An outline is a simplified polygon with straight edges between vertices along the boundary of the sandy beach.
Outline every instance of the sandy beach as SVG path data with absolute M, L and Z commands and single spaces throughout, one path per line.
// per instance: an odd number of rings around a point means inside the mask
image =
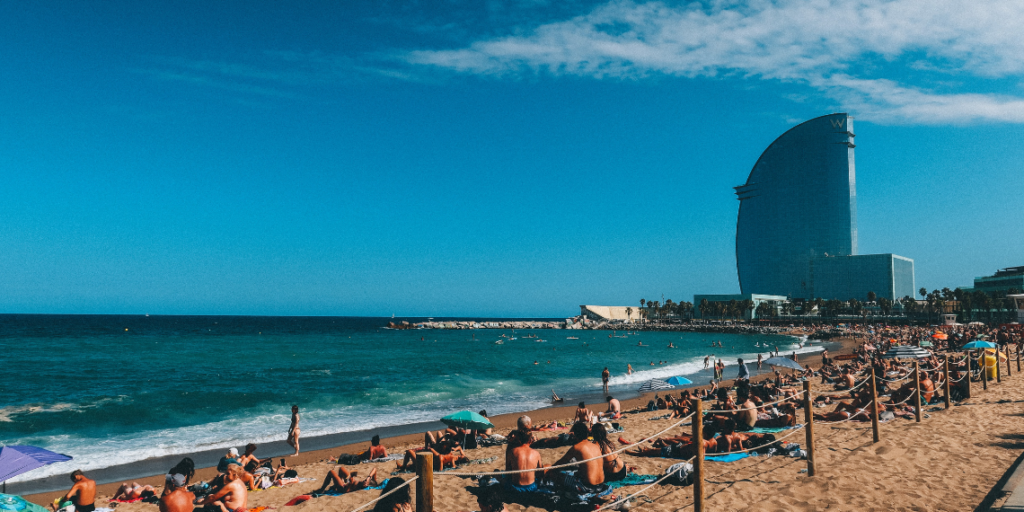
M 927 408 L 922 423 L 897 418 L 882 425 L 880 443 L 872 444 L 870 423 L 849 422 L 836 425 L 816 423 L 817 476 L 807 477 L 804 460 L 781 457 L 753 457 L 729 463 L 706 462 L 708 510 L 965 510 L 975 509 L 1024 450 L 1024 438 L 1018 433 L 1019 418 L 1024 415 L 1024 388 L 1018 375 L 990 385 L 987 392 L 976 385 L 973 398 L 948 410 L 935 406 Z M 281 488 L 250 492 L 249 507 L 280 508 L 293 498 L 317 488 L 333 464 L 327 460 L 343 452 L 355 453 L 366 448 L 368 442 L 302 454 L 289 460 L 301 477 L 313 479 Z M 437 512 L 477 509 L 475 499 L 466 488 L 476 486 L 470 479 L 435 475 L 435 503 Z M 692 486 L 659 485 L 648 490 L 641 510 L 674 511 L 692 506 Z M 350 511 L 376 497 L 379 491 L 358 491 L 344 496 L 317 498 L 293 507 L 297 510 Z M 622 437 L 636 441 L 670 426 L 675 420 L 650 420 L 664 412 L 632 412 L 619 422 L 626 430 Z M 471 459 L 495 458 L 494 462 L 464 466 L 460 471 L 481 472 L 503 469 L 504 445 L 470 451 Z M 639 468 L 637 473 L 659 475 L 677 460 L 671 459 L 628 457 L 626 462 Z M 530 412 L 535 424 L 552 420 L 570 420 L 574 407 L 558 407 Z M 411 435 L 383 440 L 391 453 L 422 445 L 422 435 Z M 375 466 L 383 479 L 392 474 L 394 462 L 349 466 L 363 475 Z M 499 432 L 511 430 L 517 414 L 492 418 Z M 127 512 L 156 510 L 156 504 L 122 504 L 117 508 Z M 97 505 L 105 507 L 117 484 L 102 485 Z M 545 463 L 553 463 L 566 449 L 540 449 Z M 27 496 L 32 502 L 47 504 L 60 492 Z M 646 404 L 646 397 L 623 402 L 624 411 Z M 216 472 L 210 467 L 197 472 L 196 480 L 210 480 Z M 636 492 L 640 487 L 624 487 L 615 493 L 621 497 Z M 137 481 L 154 485 L 163 484 L 161 475 Z M 510 505 L 510 510 L 535 512 L 543 508 Z M 803 432 L 788 439 L 804 445 Z M 688 425 L 674 428 L 670 433 L 689 432 Z M 857 342 L 846 339 L 844 354 Z M 558 434 L 543 431 L 541 437 Z

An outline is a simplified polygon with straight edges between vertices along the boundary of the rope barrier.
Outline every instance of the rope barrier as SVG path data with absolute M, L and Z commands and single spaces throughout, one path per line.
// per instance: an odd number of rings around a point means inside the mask
M 755 408 L 765 407 L 785 402 L 793 399 L 799 396 L 805 392 L 802 389 L 792 396 L 781 399 L 774 402 L 766 403 L 756 407 Z M 708 410 L 702 412 L 709 413 L 733 413 L 742 410 L 750 410 L 748 409 L 744 409 L 736 408 L 738 409 L 724 410 Z
M 420 477 L 414 476 L 402 484 L 396 487 L 390 491 L 363 505 L 357 508 L 352 510 L 351 512 L 357 512 L 364 509 L 382 499 L 394 493 L 403 487 L 407 486 Z
M 472 477 L 479 476 L 490 476 L 516 474 L 557 469 L 580 465 L 585 463 L 618 454 L 657 437 L 680 425 L 688 419 L 695 415 L 692 413 L 683 418 L 678 422 L 661 431 L 631 445 L 625 445 L 621 448 L 612 452 L 588 459 L 582 461 L 572 462 L 560 465 L 529 469 L 474 473 L 455 472 L 453 471 L 437 473 L 435 475 L 444 476 L 458 476 L 463 477 L 468 476 Z

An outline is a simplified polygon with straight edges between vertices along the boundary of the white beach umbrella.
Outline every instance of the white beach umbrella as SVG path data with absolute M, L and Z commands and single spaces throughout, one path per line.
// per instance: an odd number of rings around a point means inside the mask
M 648 392 L 660 390 L 673 389 L 673 386 L 662 380 L 655 379 L 651 379 L 643 384 L 638 390 L 640 392 Z

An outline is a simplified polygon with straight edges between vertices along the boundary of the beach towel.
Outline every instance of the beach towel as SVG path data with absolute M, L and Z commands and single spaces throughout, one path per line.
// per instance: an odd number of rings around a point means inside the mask
M 721 455 L 706 456 L 705 460 L 720 462 L 732 462 L 746 458 L 750 456 L 750 454 L 746 452 L 740 453 L 733 453 Z
M 312 495 L 300 495 L 287 502 L 284 506 L 294 506 L 309 500 L 312 499 Z
M 131 499 L 126 500 L 124 499 L 113 499 L 109 500 L 110 502 L 126 504 L 131 503 L 136 503 L 141 501 L 144 499 L 141 497 L 137 498 Z
M 767 434 L 772 433 L 770 434 L 778 433 L 783 431 L 792 429 L 801 428 L 804 424 L 799 424 L 795 426 L 777 427 L 755 427 L 746 432 L 752 433 Z
M 394 454 L 379 458 L 364 461 L 361 463 L 380 463 L 401 460 L 404 458 L 404 454 Z
M 334 489 L 319 493 L 312 493 L 309 495 L 313 498 L 317 498 L 327 496 L 340 496 L 346 494 L 346 492 L 341 490 Z M 390 479 L 385 479 L 384 481 L 375 486 L 368 486 L 359 490 L 379 490 L 383 489 L 386 485 Z
M 631 472 L 622 480 L 619 481 L 605 482 L 614 489 L 626 486 L 641 485 L 645 485 L 650 484 L 658 480 L 659 477 L 655 475 L 639 475 Z

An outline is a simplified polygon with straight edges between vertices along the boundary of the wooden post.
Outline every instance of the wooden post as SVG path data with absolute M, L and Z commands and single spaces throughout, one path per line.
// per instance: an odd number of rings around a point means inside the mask
M 806 426 L 805 427 L 807 450 L 807 466 L 808 476 L 812 477 L 815 476 L 814 450 L 813 427 L 813 402 L 811 394 L 811 381 L 804 381 L 803 385 L 805 398 L 804 401 Z
M 1016 352 L 1017 358 L 1017 364 L 1018 372 L 1021 372 L 1021 349 L 1019 345 Z
M 967 374 L 965 378 L 966 384 L 966 389 L 965 398 L 967 399 L 971 398 L 972 394 L 972 384 L 970 374 L 970 356 L 969 352 L 965 353 L 966 357 L 967 369 Z
M 692 399 L 692 406 L 694 413 L 692 423 L 693 441 L 695 444 L 694 473 L 693 489 L 694 495 L 694 512 L 704 512 L 704 478 L 703 474 L 704 460 L 703 420 L 702 407 L 702 401 L 699 399 Z
M 914 372 L 915 386 L 915 412 L 916 422 L 921 422 L 922 414 L 922 397 L 920 383 L 921 383 L 919 361 L 915 359 L 915 368 Z
M 1009 345 L 1007 345 L 1005 350 L 1007 359 L 1007 377 L 1012 377 L 1012 373 L 1010 355 L 1010 350 Z
M 872 420 L 873 438 L 873 442 L 876 443 L 880 441 L 878 409 L 878 395 L 876 385 L 875 371 L 874 366 L 872 366 L 870 387 L 872 396 L 872 404 L 873 410 L 871 416 Z
M 1001 353 L 997 347 L 995 350 L 995 362 L 996 378 L 997 382 L 1001 382 L 1001 378 L 1000 357 Z
M 984 350 L 979 350 L 979 354 L 983 354 L 979 357 L 981 358 L 981 362 L 979 365 L 982 370 L 982 375 L 983 389 L 987 390 L 988 377 L 987 364 L 987 354 Z
M 418 452 L 416 455 L 416 471 L 418 478 L 416 481 L 416 512 L 433 512 L 433 454 L 430 452 Z
M 949 409 L 951 405 L 951 398 L 950 391 L 951 387 L 950 382 L 949 356 L 948 353 L 944 361 L 944 401 L 945 409 Z

